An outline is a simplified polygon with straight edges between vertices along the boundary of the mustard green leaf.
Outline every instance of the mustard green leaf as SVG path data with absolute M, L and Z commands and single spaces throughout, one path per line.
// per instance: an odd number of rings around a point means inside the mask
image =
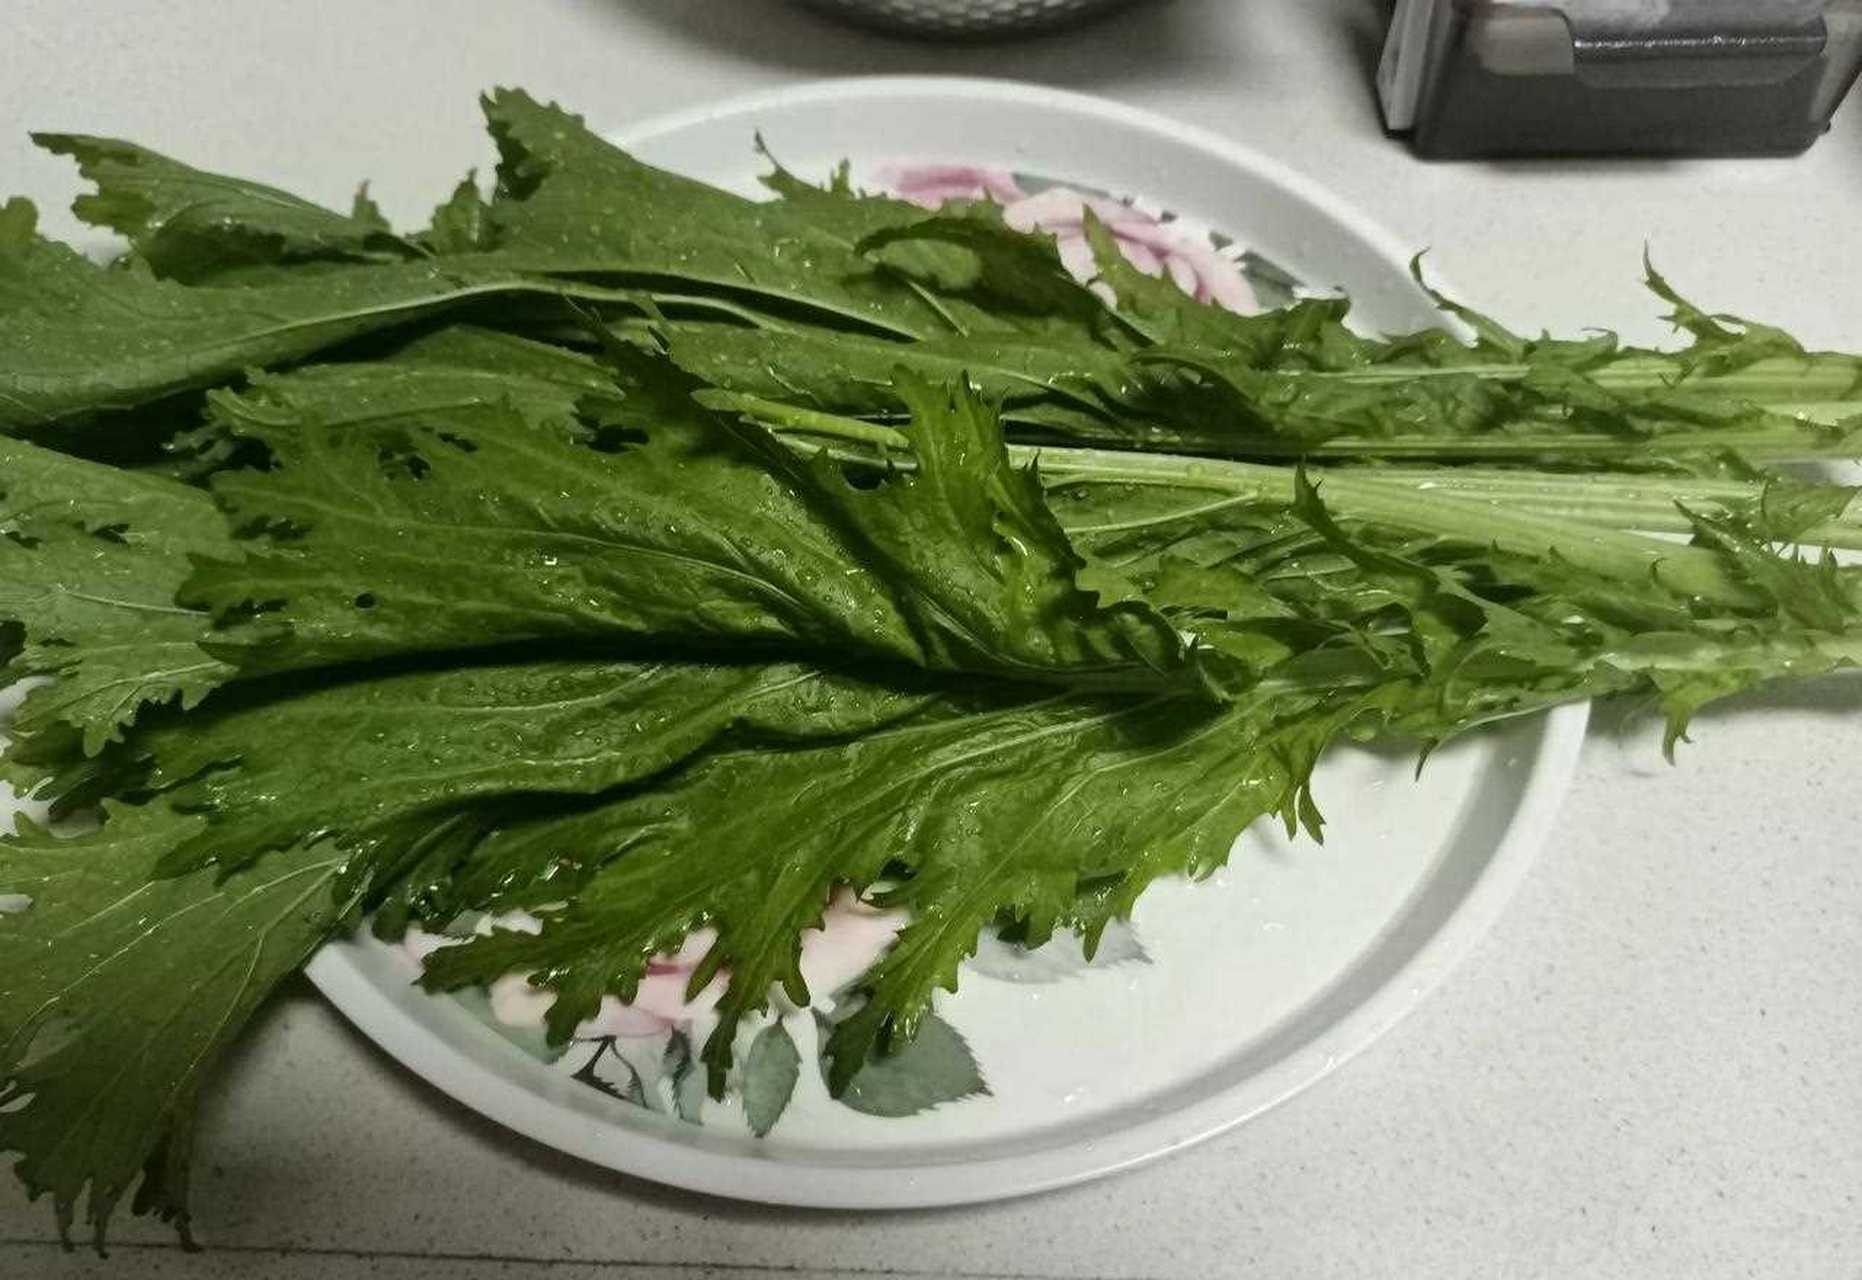
M 146 705 L 173 700 L 190 707 L 233 673 L 231 668 L 199 647 L 210 626 L 206 615 L 175 605 L 174 593 L 191 571 L 191 556 L 237 554 L 221 516 L 206 493 L 174 481 L 82 460 L 16 440 L 0 439 L 0 618 L 20 628 L 19 647 L 5 668 L 11 676 L 53 675 L 54 683 L 32 690 L 13 720 L 11 734 L 27 740 L 65 725 L 81 734 L 85 753 L 95 755 Z
M 71 134 L 35 133 L 32 140 L 49 152 L 72 157 L 96 190 L 78 197 L 73 209 L 84 222 L 113 230 L 128 239 L 138 258 L 161 277 L 198 284 L 231 267 L 303 261 L 394 262 L 414 256 L 414 248 L 396 237 L 362 188 L 352 214 L 345 216 L 268 185 L 199 170 L 127 141 Z
M 0 1150 L 22 1153 L 16 1171 L 31 1196 L 49 1195 L 62 1232 L 68 1233 L 81 1204 L 99 1245 L 115 1208 L 141 1175 L 137 1206 L 186 1227 L 187 1161 L 193 1112 L 200 1090 L 240 1030 L 279 982 L 297 971 L 319 944 L 353 918 L 362 890 L 344 877 L 345 855 L 323 844 L 279 851 L 229 879 L 210 871 L 174 879 L 160 879 L 155 868 L 167 851 L 196 832 L 201 823 L 157 805 L 139 808 L 110 804 L 101 831 L 65 838 L 31 827 L 0 841 L 0 891 L 31 899 L 25 910 L 0 915 Z
M 236 526 L 268 528 L 239 562 L 203 565 L 183 595 L 230 621 L 213 648 L 248 670 L 276 670 L 523 642 L 687 643 L 712 654 L 822 656 L 1083 686 L 1214 690 L 1215 677 L 1177 633 L 1139 602 L 1102 610 L 1073 580 L 1079 562 L 1043 507 L 1038 479 L 1007 464 L 996 419 L 972 393 L 911 392 L 927 448 L 916 473 L 865 490 L 844 479 L 825 458 L 809 462 L 694 404 L 676 370 L 646 360 L 622 374 L 621 398 L 594 421 L 551 413 L 551 405 L 463 403 L 408 416 L 401 388 L 450 374 L 401 367 L 382 376 L 384 413 L 330 420 L 284 378 L 239 427 L 272 449 L 276 470 L 223 473 L 214 486 Z M 347 389 L 361 365 L 327 375 Z

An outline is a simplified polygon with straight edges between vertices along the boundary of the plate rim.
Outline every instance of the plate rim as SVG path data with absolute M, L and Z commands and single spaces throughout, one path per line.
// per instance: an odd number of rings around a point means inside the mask
M 1555 707 L 1536 722 L 1533 764 L 1499 842 L 1438 927 L 1365 996 L 1324 1031 L 1262 1069 L 1182 1107 L 1076 1142 L 1006 1156 L 944 1164 L 868 1163 L 843 1167 L 722 1152 L 658 1137 L 643 1127 L 602 1121 L 541 1102 L 433 1027 L 408 1015 L 363 969 L 363 940 L 337 940 L 319 949 L 305 969 L 310 981 L 348 1021 L 414 1076 L 515 1133 L 614 1171 L 685 1190 L 774 1205 L 830 1209 L 910 1209 L 981 1203 L 1048 1191 L 1136 1168 L 1236 1128 L 1308 1088 L 1369 1047 L 1422 1003 L 1491 930 L 1549 837 L 1553 820 L 1576 772 L 1590 714 L 1588 701 Z M 723 118 L 808 103 L 945 94 L 1060 110 L 1169 136 L 1325 208 L 1380 257 L 1405 270 L 1411 255 L 1393 234 L 1319 182 L 1252 148 L 1161 114 L 1068 90 L 974 77 L 881 76 L 830 79 L 741 95 L 654 116 L 605 135 L 630 146 Z

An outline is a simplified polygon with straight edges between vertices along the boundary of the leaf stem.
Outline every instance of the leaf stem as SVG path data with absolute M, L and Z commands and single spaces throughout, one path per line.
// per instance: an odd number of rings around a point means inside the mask
M 1474 468 L 1390 468 L 1357 471 L 1361 477 L 1418 491 L 1438 491 L 1479 500 L 1519 506 L 1546 515 L 1650 533 L 1693 533 L 1693 526 L 1681 505 L 1713 515 L 1756 505 L 1764 499 L 1766 484 L 1758 481 L 1677 476 L 1570 473 Z M 1845 512 L 1844 516 L 1809 527 L 1797 537 L 1802 545 L 1862 550 L 1862 520 Z
M 1535 557 L 1555 554 L 1578 568 L 1629 583 L 1658 582 L 1670 590 L 1717 604 L 1744 607 L 1758 603 L 1753 591 L 1731 577 L 1715 553 L 1632 532 L 1537 512 L 1500 499 L 1425 490 L 1335 467 L 1316 474 L 1323 500 L 1341 517 L 1425 532 L 1452 541 Z M 1293 467 L 1142 452 L 1010 445 L 1009 454 L 1018 464 L 1036 466 L 1048 484 L 1082 481 L 1170 487 L 1280 505 L 1294 503 L 1296 472 Z M 910 434 L 897 429 L 737 393 L 707 392 L 701 398 L 713 408 L 742 413 L 778 433 L 910 453 Z M 848 461 L 893 464 L 883 458 L 863 459 L 854 453 Z
M 1704 392 L 1725 400 L 1739 401 L 1783 412 L 1786 405 L 1818 406 L 1831 413 L 1846 405 L 1834 420 L 1862 412 L 1862 361 L 1848 355 L 1823 353 L 1765 358 L 1726 372 L 1702 373 L 1690 371 L 1686 352 L 1675 355 L 1652 353 L 1619 356 L 1602 363 L 1579 367 L 1587 379 L 1611 391 Z M 1538 366 L 1526 363 L 1433 366 L 1396 362 L 1343 370 L 1274 369 L 1277 376 L 1350 385 L 1375 385 L 1454 377 L 1474 377 L 1498 383 L 1523 383 Z
M 1341 436 L 1314 442 L 1260 432 L 1229 432 L 1186 438 L 1186 449 L 1205 455 L 1243 459 L 1332 461 L 1409 459 L 1442 461 L 1535 462 L 1551 459 L 1592 466 L 1733 452 L 1753 462 L 1786 462 L 1853 456 L 1862 451 L 1852 437 L 1832 434 L 1819 441 L 1818 422 L 1781 424 L 1777 429 L 1710 429 L 1665 431 L 1646 436 L 1625 436 L 1568 431 L 1539 431 L 1501 427 L 1479 435 L 1415 435 L 1396 437 Z M 1097 442 L 1111 448 L 1122 448 L 1128 438 L 1108 431 Z

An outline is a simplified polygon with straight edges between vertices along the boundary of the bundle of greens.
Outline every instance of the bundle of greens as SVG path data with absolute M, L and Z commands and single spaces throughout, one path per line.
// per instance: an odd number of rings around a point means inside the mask
M 368 920 L 385 937 L 483 912 L 531 911 L 540 932 L 495 931 L 433 954 L 424 982 L 461 990 L 519 971 L 555 994 L 548 1025 L 561 1038 L 700 927 L 716 933 L 691 989 L 729 977 L 703 1057 L 712 1091 L 727 1086 L 738 1027 L 780 990 L 805 1003 L 798 941 L 838 885 L 911 913 L 909 926 L 859 983 L 827 1046 L 834 1089 L 910 1038 L 987 927 L 1036 945 L 1063 929 L 1092 942 L 1160 876 L 1207 874 L 1258 817 L 1320 832 L 1308 779 L 1329 742 L 1389 734 L 1429 747 L 1491 721 L 1602 694 L 1652 695 L 1677 739 L 1700 705 L 1767 680 L 1829 672 L 1862 656 L 1855 577 L 1818 548 L 1862 546 L 1850 492 L 1765 468 L 1859 451 L 1862 360 L 1807 352 L 1779 331 L 1698 312 L 1654 279 L 1693 344 L 1677 353 L 1516 336 L 1472 312 L 1423 334 L 1365 338 L 1331 299 L 1246 317 L 1201 304 L 1129 266 L 1097 227 L 1098 293 L 987 202 L 925 209 L 774 170 L 769 201 L 748 201 L 638 163 L 559 110 L 504 91 L 485 101 L 500 162 L 488 197 L 468 178 L 420 232 L 396 233 L 363 194 L 346 215 L 107 139 L 43 135 L 95 185 L 75 208 L 131 246 L 106 267 L 39 236 L 27 202 L 0 210 L 0 582 L 11 676 L 35 678 L 13 718 L 3 776 L 49 815 L 0 843 L 0 1145 L 68 1230 L 81 1202 L 99 1237 L 121 1197 L 185 1225 L 189 1136 L 202 1085 L 261 1001 L 326 941 Z

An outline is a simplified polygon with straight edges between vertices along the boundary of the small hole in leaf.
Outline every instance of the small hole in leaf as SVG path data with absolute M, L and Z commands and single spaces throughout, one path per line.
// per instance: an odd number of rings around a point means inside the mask
M 258 621 L 268 614 L 282 610 L 286 602 L 282 597 L 263 600 L 246 600 L 220 610 L 214 622 L 215 630 L 228 630 L 245 623 Z
M 363 592 L 354 597 L 353 603 L 356 608 L 366 610 L 373 609 L 377 603 L 377 598 L 373 593 Z
M 648 438 L 644 430 L 615 423 L 585 424 L 580 442 L 598 452 L 613 454 L 646 443 Z
M 246 540 L 262 539 L 274 542 L 288 542 L 301 540 L 309 533 L 309 526 L 282 517 L 258 516 L 238 523 L 232 528 L 235 539 Z
M 119 523 L 98 528 L 93 532 L 95 536 L 105 541 L 115 543 L 120 545 L 127 544 L 127 525 Z
M 431 464 L 419 454 L 409 449 L 383 446 L 377 452 L 378 463 L 384 471 L 391 475 L 399 473 L 417 481 L 425 478 L 431 471 Z
M 841 474 L 846 483 L 852 488 L 863 491 L 872 491 L 880 488 L 887 482 L 888 476 L 884 471 L 849 464 L 841 466 Z
M 27 549 L 35 548 L 41 544 L 41 540 L 18 530 L 6 530 L 4 534 L 5 538 L 17 545 Z
M 476 443 L 469 439 L 451 432 L 439 432 L 437 438 L 464 453 L 475 453 L 478 449 Z

